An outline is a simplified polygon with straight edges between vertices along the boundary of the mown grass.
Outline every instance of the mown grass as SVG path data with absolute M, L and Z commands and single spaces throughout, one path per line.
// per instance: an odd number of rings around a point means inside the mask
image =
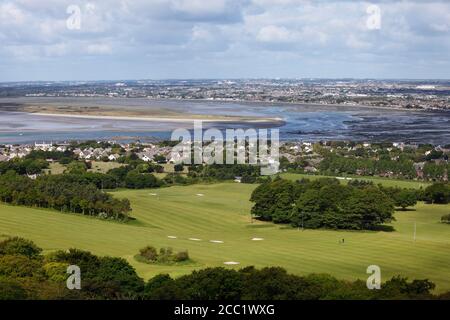
M 96 254 L 124 257 L 135 267 L 140 275 L 146 279 L 159 273 L 168 273 L 175 277 L 193 270 L 211 266 L 225 266 L 224 262 L 234 261 L 239 262 L 239 266 L 227 266 L 227 268 L 238 268 L 249 265 L 258 267 L 281 266 L 295 274 L 320 273 L 329 273 L 341 279 L 367 279 L 366 268 L 373 264 L 381 266 L 383 280 L 398 274 L 412 278 L 430 279 L 438 285 L 438 291 L 450 290 L 450 226 L 440 223 L 440 217 L 450 212 L 450 206 L 418 204 L 414 211 L 396 212 L 396 220 L 392 224 L 396 232 L 369 232 L 314 230 L 303 231 L 269 223 L 252 222 L 249 213 L 252 204 L 247 200 L 255 186 L 235 183 L 221 183 L 205 185 L 179 186 L 153 190 L 122 190 L 113 193 L 117 197 L 128 197 L 131 201 L 134 215 L 139 221 L 127 224 L 107 221 L 38 209 L 0 205 L 0 236 L 16 235 L 31 239 L 47 251 L 74 247 L 91 251 Z M 196 265 L 150 265 L 136 261 L 134 257 L 146 244 L 158 247 L 172 247 L 175 251 L 188 250 Z M 418 225 L 416 241 L 413 241 L 414 224 Z M 263 238 L 263 241 L 252 241 L 252 238 Z M 213 243 L 209 240 L 218 240 L 224 243 Z M 346 239 L 342 245 L 340 239 Z M 169 236 L 178 237 L 172 240 Z M 188 240 L 195 238 L 201 241 Z

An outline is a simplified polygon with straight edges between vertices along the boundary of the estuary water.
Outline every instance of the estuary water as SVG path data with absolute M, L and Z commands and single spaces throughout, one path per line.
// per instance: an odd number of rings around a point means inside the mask
M 197 114 L 239 116 L 256 116 L 283 119 L 283 123 L 249 124 L 239 122 L 231 123 L 208 123 L 207 126 L 222 129 L 230 128 L 265 127 L 277 127 L 280 131 L 280 139 L 285 140 L 303 140 L 307 141 L 328 140 L 389 141 L 405 141 L 421 143 L 450 144 L 450 111 L 412 111 L 379 109 L 366 107 L 280 104 L 203 101 L 184 101 L 114 98 L 18 98 L 16 99 L 0 99 L 0 105 L 31 103 L 53 105 L 106 106 L 119 109 L 154 110 L 165 110 L 182 114 Z M 130 141 L 157 138 L 170 139 L 171 131 L 179 127 L 191 127 L 193 122 L 187 121 L 183 123 L 105 119 L 93 119 L 66 117 L 56 117 L 17 112 L 2 108 L 0 112 L 0 143 L 31 143 L 37 141 L 55 141 L 101 139 Z

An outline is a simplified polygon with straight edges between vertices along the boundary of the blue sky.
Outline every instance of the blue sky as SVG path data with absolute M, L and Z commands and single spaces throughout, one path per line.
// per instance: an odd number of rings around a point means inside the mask
M 362 78 L 450 78 L 450 1 L 403 1 L 249 0 L 41 0 L 0 0 L 0 81 L 51 80 L 163 79 L 172 78 L 250 78 L 267 77 L 306 78 L 310 77 L 333 78 L 351 77 Z

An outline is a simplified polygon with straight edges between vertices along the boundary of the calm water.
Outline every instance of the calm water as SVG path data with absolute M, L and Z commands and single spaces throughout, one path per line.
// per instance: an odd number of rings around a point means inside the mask
M 277 117 L 284 119 L 285 124 L 280 127 L 280 137 L 284 140 L 302 139 L 307 140 L 352 140 L 383 141 L 406 141 L 442 144 L 450 144 L 450 112 L 412 112 L 339 106 L 289 105 L 278 105 L 266 104 L 178 101 L 159 101 L 144 99 L 99 98 L 22 98 L 18 99 L 0 99 L 0 103 L 11 102 L 19 103 L 31 102 L 61 105 L 106 105 L 118 108 L 150 109 L 165 109 L 182 113 L 221 115 Z M 133 140 L 137 138 L 144 139 L 150 137 L 169 138 L 172 130 L 177 127 L 190 127 L 191 123 L 181 124 L 123 120 L 66 118 L 45 116 L 22 113 L 0 111 L 0 143 L 22 143 L 38 141 L 51 141 L 99 139 Z M 230 123 L 226 125 L 220 124 L 209 124 L 222 129 L 228 127 L 235 128 L 246 127 L 240 123 Z

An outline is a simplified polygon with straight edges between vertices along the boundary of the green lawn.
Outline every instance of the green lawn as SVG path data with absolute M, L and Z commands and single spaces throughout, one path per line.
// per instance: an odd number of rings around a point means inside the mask
M 125 165 L 117 162 L 110 162 L 96 161 L 92 161 L 91 164 L 92 164 L 92 168 L 87 171 L 98 173 L 107 173 L 109 170 L 121 167 L 122 166 L 124 166 Z
M 67 169 L 65 165 L 63 165 L 58 162 L 52 162 L 54 163 L 50 163 L 49 168 L 44 170 L 45 173 L 58 174 L 62 174 Z
M 341 176 L 340 182 L 346 183 L 350 180 L 345 179 L 348 178 L 358 180 L 365 180 L 372 181 L 376 184 L 382 183 L 381 184 L 387 187 L 395 187 L 406 188 L 419 189 L 420 187 L 425 188 L 430 185 L 428 183 L 419 181 L 407 180 L 392 179 L 379 177 L 357 176 L 348 175 L 346 176 Z M 291 180 L 298 180 L 304 178 L 312 180 L 322 178 L 338 178 L 338 176 L 334 177 L 333 176 L 311 175 L 306 174 L 286 173 L 282 173 L 280 177 Z
M 416 211 L 396 212 L 395 232 L 357 232 L 310 230 L 301 231 L 274 224 L 250 221 L 248 197 L 255 186 L 235 183 L 222 183 L 207 185 L 180 186 L 154 190 L 124 191 L 114 192 L 115 196 L 130 198 L 134 210 L 133 215 L 139 220 L 129 224 L 103 221 L 92 218 L 59 213 L 51 211 L 0 205 L 0 235 L 16 235 L 32 239 L 47 251 L 74 247 L 89 250 L 96 254 L 118 256 L 128 259 L 142 277 L 147 278 L 159 273 L 169 273 L 174 276 L 188 273 L 194 269 L 212 266 L 223 266 L 226 261 L 240 261 L 239 267 L 253 265 L 257 267 L 272 266 L 284 266 L 288 271 L 298 274 L 315 273 L 328 273 L 343 279 L 367 278 L 366 269 L 371 264 L 380 265 L 383 279 L 399 274 L 412 278 L 428 278 L 438 284 L 438 291 L 450 290 L 450 226 L 439 223 L 441 216 L 450 212 L 450 206 L 435 206 L 419 204 Z M 132 258 L 144 245 L 152 245 L 157 247 L 170 246 L 176 251 L 187 249 L 196 266 L 171 266 L 151 265 L 137 262 Z M 413 241 L 414 222 L 417 224 L 417 241 Z M 210 240 L 218 240 L 224 243 L 211 243 Z M 345 238 L 345 244 L 338 243 L 341 238 Z M 255 237 L 264 241 L 251 241 Z M 171 239 L 167 237 L 176 235 L 177 239 Z M 195 237 L 201 241 L 187 240 Z

